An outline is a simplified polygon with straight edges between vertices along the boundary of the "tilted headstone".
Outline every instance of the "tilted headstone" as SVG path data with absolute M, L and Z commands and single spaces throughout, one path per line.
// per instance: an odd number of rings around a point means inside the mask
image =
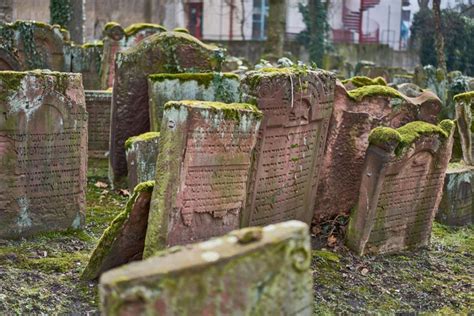
M 428 245 L 430 239 L 432 224 L 442 196 L 443 184 L 451 153 L 454 127 L 454 121 L 444 120 L 438 125 L 434 125 L 420 121 L 412 122 L 397 129 L 379 127 L 373 130 L 369 137 L 370 145 L 368 149 L 363 170 L 358 202 L 351 215 L 347 231 L 347 246 L 358 254 L 394 252 Z
M 337 83 L 335 93 L 334 109 L 332 113 L 325 150 L 314 210 L 314 221 L 320 222 L 349 211 L 356 205 L 364 161 L 368 145 L 368 136 L 371 130 L 378 126 L 388 126 L 396 128 L 415 120 L 420 120 L 435 123 L 437 115 L 441 108 L 441 101 L 431 92 L 425 91 L 416 98 L 409 98 L 389 87 L 372 85 L 359 88 L 348 92 L 341 84 Z
M 81 74 L 51 72 L 47 71 L 22 72 L 0 71 L 0 110 L 3 114 L 0 118 L 0 219 L 0 238 L 19 238 L 41 232 L 82 227 L 85 217 L 85 194 L 87 159 L 87 115 L 81 78 Z
M 104 272 L 111 269 L 130 262 L 142 259 L 147 226 L 152 190 L 153 192 L 154 181 L 149 181 L 138 184 L 135 188 L 132 195 L 128 201 L 124 211 L 115 218 L 104 232 L 92 254 L 88 263 L 82 274 L 82 279 L 91 280 L 98 278 Z
M 431 65 L 422 66 L 416 66 L 415 71 L 413 82 L 422 88 L 430 89 L 433 92 L 439 97 L 444 105 L 447 99 L 447 81 L 442 69 L 438 68 L 438 69 Z
M 160 131 L 160 127 L 165 103 L 169 101 L 191 100 L 212 101 L 217 101 L 227 103 L 231 103 L 240 102 L 240 81 L 238 75 L 231 73 L 181 73 L 177 74 L 158 74 L 150 75 L 148 84 L 150 100 L 150 127 L 152 131 Z
M 221 235 L 238 228 L 241 210 L 244 206 L 251 155 L 255 144 L 262 113 L 252 105 L 239 103 L 229 104 L 201 101 L 177 101 L 166 103 L 160 135 L 160 148 L 156 168 L 156 184 L 151 205 L 145 250 L 145 257 L 149 257 L 153 253 L 166 247 L 198 241 Z
M 303 70 L 295 68 L 271 68 L 249 73 L 242 81 L 244 97 L 254 101 L 265 115 L 259 131 L 251 168 L 247 201 L 242 218 L 242 227 L 264 225 L 293 219 L 300 220 L 309 224 L 312 218 L 319 174 L 329 121 L 333 106 L 335 79 L 334 75 L 325 71 Z
M 111 182 L 118 184 L 127 177 L 127 170 L 124 143 L 129 137 L 134 136 L 150 131 L 149 116 L 149 98 L 147 81 L 150 74 L 161 73 L 208 72 L 219 68 L 222 57 L 222 51 L 215 46 L 207 45 L 188 34 L 180 32 L 164 32 L 147 37 L 136 46 L 117 55 L 115 79 L 113 93 L 113 100 L 111 122 L 110 163 L 111 168 L 110 172 Z
M 112 95 L 112 90 L 85 90 L 85 99 L 87 110 L 89 114 L 88 129 L 88 149 L 89 157 L 100 158 L 105 158 L 109 150 L 110 126 L 110 119 Z
M 128 178 L 129 190 L 132 190 L 139 183 L 156 179 L 155 178 L 155 170 L 157 158 L 159 150 L 159 140 L 160 132 L 150 132 L 132 137 L 127 140 L 125 145 L 128 170 Z
M 473 138 L 474 134 L 473 131 L 474 127 L 473 120 L 473 113 L 472 109 L 474 106 L 474 91 L 471 91 L 454 96 L 455 108 L 456 116 L 457 128 L 460 138 L 463 159 L 466 164 L 470 165 L 474 165 L 474 153 Z
M 208 315 L 312 315 L 313 303 L 312 277 L 310 268 L 311 254 L 308 226 L 299 221 L 290 221 L 261 228 L 255 227 L 234 231 L 225 236 L 189 246 L 172 248 L 144 261 L 132 263 L 105 273 L 101 277 L 99 287 L 102 314 L 110 315 Z
M 457 165 L 448 168 L 444 183 L 443 196 L 436 215 L 436 221 L 451 226 L 459 226 L 474 224 L 474 201 L 473 197 L 474 185 L 474 168 L 468 166 L 455 164 Z

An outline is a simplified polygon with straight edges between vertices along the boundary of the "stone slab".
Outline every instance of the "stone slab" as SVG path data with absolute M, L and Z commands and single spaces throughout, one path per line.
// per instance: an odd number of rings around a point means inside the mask
M 106 158 L 109 151 L 110 125 L 111 102 L 112 98 L 112 90 L 85 90 L 85 98 L 87 110 L 89 114 L 88 135 L 88 151 L 89 157 L 100 158 Z

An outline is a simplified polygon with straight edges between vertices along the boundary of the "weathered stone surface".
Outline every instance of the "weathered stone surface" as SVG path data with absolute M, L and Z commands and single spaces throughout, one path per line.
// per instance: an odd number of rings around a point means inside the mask
M 238 103 L 234 104 L 200 101 L 178 101 L 166 103 L 160 135 L 160 148 L 156 168 L 156 185 L 152 200 L 145 249 L 145 257 L 148 257 L 158 250 L 170 246 L 204 240 L 211 237 L 224 234 L 239 227 L 239 220 L 242 208 L 244 207 L 251 153 L 254 147 L 262 113 L 251 105 Z
M 422 88 L 425 88 L 429 89 L 437 95 L 445 105 L 447 98 L 447 81 L 443 72 L 440 68 L 436 69 L 433 65 L 428 65 L 423 67 L 419 66 L 415 68 L 415 73 L 414 77 L 413 82 Z
M 129 138 L 126 142 L 126 154 L 128 170 L 128 179 L 129 189 L 132 190 L 139 183 L 154 180 L 155 178 L 155 170 L 157 158 L 159 150 L 159 140 L 160 132 L 150 132 Z
M 111 168 L 110 176 L 113 183 L 117 184 L 127 177 L 127 170 L 124 143 L 129 137 L 134 136 L 150 131 L 149 116 L 149 99 L 147 81 L 148 75 L 158 73 L 208 72 L 219 68 L 222 57 L 222 51 L 214 46 L 206 45 L 190 35 L 182 32 L 165 32 L 147 37 L 136 46 L 117 55 L 115 80 L 114 84 L 111 123 L 110 162 Z
M 158 24 L 142 23 L 133 24 L 124 29 L 120 24 L 113 22 L 109 22 L 104 27 L 103 33 L 104 41 L 104 56 L 101 69 L 101 81 L 100 85 L 103 90 L 113 86 L 115 71 L 115 64 L 116 54 L 127 49 L 135 46 L 145 38 L 157 33 L 166 32 L 165 28 Z
M 264 117 L 259 132 L 251 169 L 247 202 L 242 219 L 242 226 L 264 225 L 294 219 L 310 223 L 312 217 L 319 173 L 324 149 L 328 125 L 333 106 L 335 78 L 333 74 L 324 71 L 302 70 L 290 68 L 279 68 L 277 69 L 267 69 L 249 73 L 242 83 L 245 98 L 255 99 L 259 109 L 263 111 Z
M 217 101 L 227 103 L 231 103 L 240 102 L 240 81 L 237 75 L 230 73 L 181 73 L 179 74 L 158 74 L 150 75 L 148 84 L 149 88 L 150 102 L 150 126 L 152 131 L 160 131 L 160 127 L 165 103 L 169 101 L 191 100 L 212 101 Z
M 142 259 L 147 226 L 152 190 L 153 192 L 154 181 L 149 181 L 141 183 L 135 187 L 132 195 L 127 203 L 125 210 L 115 218 L 104 232 L 96 247 L 92 253 L 88 264 L 82 274 L 82 279 L 91 280 L 98 278 L 104 272 L 111 269 L 130 262 Z
M 472 109 L 474 106 L 474 91 L 463 93 L 464 94 L 459 94 L 454 97 L 457 127 L 457 131 L 459 134 L 462 151 L 462 154 L 464 162 L 469 165 L 474 165 L 474 160 L 473 131 L 474 125 L 472 115 L 473 117 Z
M 144 261 L 130 264 L 103 274 L 99 286 L 102 313 L 106 315 L 291 315 L 312 315 L 313 298 L 312 279 L 310 268 L 311 252 L 307 225 L 295 220 L 261 228 L 255 227 L 235 231 L 225 236 L 189 246 L 172 248 Z
M 85 99 L 88 115 L 89 113 L 88 132 L 88 149 L 89 157 L 101 158 L 105 158 L 109 150 L 110 124 L 110 119 L 112 94 L 112 90 L 85 90 Z
M 0 72 L 0 113 L 4 113 L 0 119 L 0 180 L 0 238 L 17 238 L 40 232 L 80 227 L 84 223 L 85 211 L 85 193 L 87 158 L 87 116 L 80 74 L 49 72 L 17 72 Z
M 314 210 L 314 221 L 318 222 L 349 211 L 355 206 L 357 202 L 364 161 L 368 145 L 368 136 L 371 130 L 378 126 L 388 126 L 396 128 L 415 120 L 420 120 L 432 123 L 436 122 L 436 117 L 441 108 L 441 101 L 431 92 L 425 91 L 416 98 L 409 98 L 388 87 L 373 88 L 368 90 L 369 86 L 347 92 L 339 82 L 336 86 L 334 108 L 331 118 L 322 166 Z M 367 95 L 358 101 L 351 98 L 351 94 L 360 95 L 366 89 Z
M 447 170 L 444 183 L 443 196 L 436 215 L 436 220 L 443 224 L 454 226 L 459 226 L 474 224 L 474 202 L 473 198 L 474 184 L 474 168 L 469 166 L 455 164 Z
M 352 90 L 365 86 L 372 85 L 376 85 L 387 86 L 387 83 L 383 77 L 377 77 L 373 79 L 368 77 L 362 76 L 356 76 L 342 81 L 342 83 L 346 89 L 347 91 Z
M 443 183 L 451 152 L 454 128 L 454 121 L 446 120 L 441 122 L 438 126 L 419 121 L 413 122 L 395 130 L 387 127 L 379 127 L 373 130 L 369 137 L 370 145 L 368 149 L 363 170 L 358 202 L 351 216 L 347 232 L 347 245 L 357 254 L 394 252 L 428 245 L 430 237 L 432 224 L 442 196 Z
M 103 41 L 95 41 L 97 42 L 87 43 L 82 45 L 78 45 L 71 43 L 65 46 L 65 59 L 66 69 L 72 72 L 81 73 L 83 77 L 83 84 L 85 89 L 94 90 L 100 89 L 100 73 L 103 54 Z
M 423 89 L 416 85 L 417 84 L 409 83 L 401 83 L 403 84 L 397 85 L 397 89 L 400 93 L 405 95 L 408 97 L 418 97 L 419 95 L 423 93 Z

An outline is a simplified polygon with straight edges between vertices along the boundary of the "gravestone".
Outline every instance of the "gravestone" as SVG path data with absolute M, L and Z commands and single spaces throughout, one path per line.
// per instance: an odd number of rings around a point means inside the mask
M 387 83 L 383 77 L 369 78 L 370 77 L 360 76 L 356 76 L 342 81 L 342 83 L 347 90 L 352 90 L 365 86 L 372 85 L 376 85 L 387 86 Z
M 262 113 L 252 105 L 239 103 L 229 104 L 201 101 L 175 101 L 166 103 L 160 135 L 160 148 L 156 168 L 156 184 L 151 205 L 145 249 L 145 257 L 149 257 L 153 253 L 166 247 L 204 240 L 214 236 L 222 235 L 238 227 L 242 208 L 244 207 L 251 153 L 254 147 Z
M 242 81 L 243 97 L 256 103 L 265 115 L 259 131 L 251 168 L 247 201 L 242 218 L 241 227 L 264 225 L 294 219 L 300 220 L 309 224 L 312 217 L 319 173 L 325 144 L 328 125 L 333 106 L 335 79 L 334 75 L 328 72 L 293 68 L 269 68 L 249 73 Z
M 314 210 L 314 222 L 321 222 L 350 211 L 355 206 L 357 202 L 363 166 L 368 145 L 368 136 L 371 130 L 378 126 L 388 126 L 396 128 L 416 120 L 420 120 L 435 123 L 441 107 L 441 101 L 431 92 L 427 91 L 414 98 L 409 98 L 389 87 L 375 85 L 362 87 L 348 92 L 339 82 L 335 90 L 335 96 L 334 109 L 332 113 L 324 155 Z
M 425 66 L 419 66 L 415 67 L 415 72 L 413 80 L 413 84 L 414 83 L 422 88 L 430 89 L 433 92 L 439 97 L 444 105 L 447 99 L 447 81 L 442 69 L 438 68 L 438 69 L 431 65 L 427 65 Z
M 462 154 L 464 162 L 469 165 L 474 165 L 474 155 L 473 136 L 473 131 L 474 125 L 472 115 L 473 117 L 472 109 L 474 105 L 474 91 L 471 91 L 454 96 L 455 108 L 456 116 L 455 116 L 457 124 L 457 130 L 459 134 L 462 151 Z
M 70 43 L 64 47 L 66 69 L 71 72 L 81 73 L 83 77 L 83 81 L 84 89 L 91 90 L 96 90 L 100 89 L 100 74 L 103 55 L 103 41 L 96 41 L 81 45 Z
M 109 22 L 104 27 L 103 33 L 104 51 L 104 57 L 102 61 L 100 80 L 100 86 L 103 90 L 113 86 L 115 71 L 115 64 L 116 54 L 127 49 L 135 46 L 145 38 L 154 34 L 167 31 L 162 25 L 146 23 L 141 23 L 133 24 L 124 29 L 121 25 L 115 22 Z
M 347 231 L 347 246 L 359 255 L 370 253 L 386 253 L 406 250 L 428 245 L 430 239 L 432 224 L 442 196 L 444 178 L 450 157 L 454 130 L 454 121 L 444 120 L 438 126 L 418 121 L 412 122 L 397 129 L 379 127 L 373 130 L 369 137 L 370 145 L 368 149 L 363 170 L 358 203 L 351 215 Z
M 149 132 L 147 133 L 132 137 L 127 140 L 125 145 L 127 162 L 129 191 L 132 191 L 137 184 L 142 182 L 154 180 L 155 178 L 155 170 L 157 158 L 159 150 L 159 140 L 160 132 Z
M 85 280 L 92 280 L 97 278 L 104 272 L 111 269 L 130 262 L 142 259 L 152 190 L 154 185 L 154 181 L 149 181 L 141 183 L 135 187 L 132 195 L 128 201 L 124 211 L 115 218 L 104 232 L 97 245 L 93 251 L 89 261 L 81 276 Z
M 457 226 L 469 225 L 474 223 L 474 205 L 473 201 L 474 179 L 474 168 L 469 166 L 457 164 L 454 164 L 448 168 L 444 182 L 443 195 L 436 216 L 436 221 L 446 225 Z
M 109 150 L 110 124 L 110 119 L 112 94 L 112 90 L 85 90 L 85 99 L 87 110 L 89 114 L 88 133 L 88 151 L 89 157 L 100 158 L 105 158 Z
M 180 32 L 164 32 L 147 37 L 136 46 L 117 55 L 115 79 L 113 93 L 111 123 L 110 160 L 110 178 L 112 183 L 119 184 L 127 177 L 127 170 L 124 143 L 129 137 L 134 136 L 150 131 L 149 116 L 149 99 L 147 82 L 149 74 L 162 73 L 208 72 L 219 68 L 222 58 L 222 51 L 215 46 L 207 45 L 188 34 Z
M 255 227 L 234 231 L 227 235 L 197 244 L 172 248 L 144 261 L 132 263 L 105 273 L 101 277 L 99 287 L 102 314 L 108 315 L 197 315 L 312 315 L 313 299 L 312 279 L 310 266 L 311 260 L 311 251 L 307 225 L 297 221 L 286 222 L 261 228 Z
M 51 72 L 47 71 L 22 72 L 0 71 L 0 110 L 3 114 L 0 118 L 0 216 L 0 238 L 16 238 L 28 236 L 34 233 L 82 227 L 85 217 L 85 194 L 87 159 L 87 115 L 81 78 L 81 74 Z
M 150 127 L 152 131 L 159 131 L 160 127 L 165 103 L 169 101 L 189 100 L 216 101 L 227 103 L 240 102 L 240 81 L 238 76 L 232 73 L 180 73 L 178 74 L 158 74 L 150 75 L 148 83 L 150 99 Z

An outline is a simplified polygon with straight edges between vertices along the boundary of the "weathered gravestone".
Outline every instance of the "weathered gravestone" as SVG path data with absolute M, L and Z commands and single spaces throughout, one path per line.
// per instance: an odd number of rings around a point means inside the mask
M 329 120 L 333 106 L 335 78 L 333 74 L 326 72 L 292 68 L 269 68 L 250 73 L 242 81 L 245 98 L 254 99 L 264 116 L 259 132 L 251 169 L 247 202 L 242 218 L 242 227 L 249 226 L 264 225 L 294 219 L 310 223 L 313 214 L 314 200 L 326 137 Z
M 432 224 L 442 196 L 443 184 L 448 163 L 450 159 L 454 127 L 454 121 L 444 120 L 438 126 L 418 121 L 412 122 L 397 129 L 379 127 L 373 130 L 369 137 L 370 145 L 368 149 L 363 170 L 358 203 L 351 216 L 347 232 L 347 245 L 358 254 L 394 252 L 428 245 L 430 239 Z
M 371 85 L 348 91 L 339 83 L 336 83 L 334 109 L 332 113 L 325 150 L 314 210 L 314 221 L 319 222 L 349 211 L 356 205 L 366 151 L 369 144 L 368 137 L 371 130 L 378 126 L 388 126 L 396 128 L 415 120 L 420 120 L 435 123 L 437 115 L 441 108 L 441 102 L 432 92 L 426 91 L 416 98 L 408 98 L 392 88 L 378 85 Z
M 310 268 L 311 252 L 307 225 L 296 220 L 263 227 L 252 227 L 232 232 L 228 235 L 193 245 L 172 248 L 144 261 L 130 264 L 103 274 L 99 286 L 102 314 L 107 315 L 300 315 L 312 315 L 313 303 L 312 277 Z
M 362 76 L 356 76 L 342 81 L 342 83 L 347 90 L 353 90 L 362 87 L 372 85 L 376 85 L 387 86 L 387 83 L 383 77 L 377 77 L 373 79 L 368 77 Z
M 406 95 L 408 97 L 417 97 L 422 94 L 424 90 L 415 84 L 411 83 L 403 83 L 398 85 L 397 85 L 396 89 L 402 94 Z
M 470 165 L 474 165 L 474 157 L 473 134 L 474 127 L 473 120 L 473 113 L 472 109 L 474 105 L 474 91 L 471 91 L 454 96 L 457 127 L 460 138 L 463 159 L 466 164 Z
M 155 170 L 157 158 L 159 150 L 159 140 L 160 132 L 150 132 L 132 137 L 127 140 L 125 145 L 128 170 L 128 179 L 129 189 L 132 190 L 139 183 L 156 179 L 155 178 Z
M 118 184 L 127 176 L 127 170 L 124 143 L 129 137 L 134 136 L 150 131 L 149 116 L 149 100 L 147 80 L 149 74 L 162 73 L 207 72 L 219 68 L 223 51 L 214 46 L 204 44 L 190 35 L 182 32 L 163 32 L 146 38 L 136 46 L 118 54 L 116 58 L 116 69 L 113 93 L 111 124 L 110 159 L 110 178 L 113 183 Z
M 89 157 L 101 158 L 105 158 L 107 153 L 109 150 L 110 124 L 110 119 L 112 94 L 112 90 L 85 90 L 85 100 L 89 116 L 88 127 L 88 149 Z
M 40 232 L 66 229 L 70 227 L 77 228 L 84 224 L 85 212 L 85 193 L 87 158 L 87 116 L 80 74 L 62 73 L 45 71 L 23 72 L 0 72 L 0 116 L 0 210 L 0 238 L 17 238 Z
M 438 69 L 431 65 L 425 66 L 416 66 L 415 71 L 413 82 L 422 88 L 426 88 L 429 89 L 437 95 L 445 105 L 447 98 L 447 81 L 442 69 L 438 68 Z
M 100 85 L 101 89 L 106 89 L 113 86 L 115 71 L 115 64 L 116 54 L 122 51 L 135 46 L 145 38 L 154 34 L 167 31 L 162 25 L 146 23 L 141 23 L 133 24 L 124 29 L 121 25 L 115 22 L 109 22 L 104 27 L 103 33 L 104 51 L 104 56 L 102 60 L 100 79 Z
M 240 102 L 240 83 L 239 78 L 236 74 L 230 73 L 180 73 L 178 74 L 158 74 L 150 75 L 148 84 L 150 99 L 150 126 L 152 131 L 160 131 L 160 127 L 165 103 L 169 101 L 191 100 L 212 101 L 217 101 L 227 103 L 231 103 Z
M 147 226 L 152 190 L 153 192 L 154 181 L 149 181 L 138 184 L 135 188 L 123 212 L 118 215 L 104 232 L 92 254 L 88 263 L 82 274 L 82 278 L 86 280 L 92 280 L 97 278 L 104 272 L 111 269 L 130 262 L 142 259 Z
M 454 164 L 448 168 L 444 183 L 443 196 L 436 215 L 436 220 L 443 224 L 454 226 L 459 226 L 474 224 L 474 201 L 473 197 L 474 183 L 474 168 L 469 166 L 458 164 Z
M 82 45 L 76 44 L 71 42 L 64 46 L 64 54 L 66 71 L 82 73 L 84 89 L 93 90 L 101 89 L 100 80 L 100 74 L 103 55 L 103 41 L 96 41 L 94 42 L 86 43 Z
M 198 241 L 226 233 L 239 227 L 240 211 L 244 207 L 251 153 L 254 147 L 262 113 L 252 105 L 239 103 L 229 104 L 201 101 L 178 101 L 166 103 L 160 135 L 160 148 L 156 168 L 156 186 L 153 193 L 145 249 L 145 257 L 149 257 L 153 253 L 166 247 Z

